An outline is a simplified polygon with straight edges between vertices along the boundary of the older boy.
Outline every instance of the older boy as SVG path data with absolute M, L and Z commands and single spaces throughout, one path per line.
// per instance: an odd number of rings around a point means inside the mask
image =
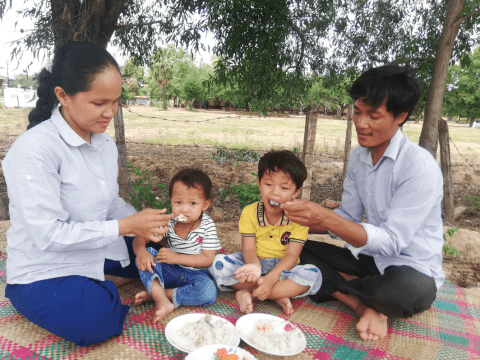
M 345 180 L 341 206 L 335 211 L 328 210 L 315 203 L 297 200 L 282 206 L 290 220 L 310 227 L 310 233 L 328 233 L 345 241 L 345 249 L 323 243 L 308 242 L 301 255 L 302 262 L 314 263 L 322 271 L 323 281 L 320 291 L 313 297 L 318 302 L 330 295 L 352 308 L 358 316 L 357 331 L 363 340 L 377 340 L 387 336 L 387 317 L 409 317 L 430 308 L 444 279 L 442 268 L 442 248 L 443 244 L 441 208 L 443 193 L 443 178 L 438 166 L 431 154 L 409 140 L 399 129 L 412 113 L 420 95 L 420 87 L 415 77 L 406 69 L 392 65 L 369 69 L 353 83 L 350 93 L 355 102 L 354 121 L 360 146 L 351 153 Z M 361 223 L 364 211 L 367 219 L 366 223 Z
M 239 223 L 239 230 L 242 236 L 242 252 L 227 255 L 217 254 L 209 269 L 221 291 L 236 290 L 236 299 L 242 312 L 250 314 L 253 310 L 253 300 L 271 299 L 278 303 L 287 315 L 294 313 L 290 298 L 311 295 L 317 292 L 321 283 L 320 273 L 317 267 L 310 265 L 299 265 L 299 256 L 308 235 L 308 228 L 294 223 L 287 219 L 279 205 L 292 200 L 299 194 L 307 173 L 305 166 L 291 151 L 274 151 L 266 154 L 260 159 L 258 167 L 258 186 L 260 190 L 261 201 L 247 206 L 243 211 Z

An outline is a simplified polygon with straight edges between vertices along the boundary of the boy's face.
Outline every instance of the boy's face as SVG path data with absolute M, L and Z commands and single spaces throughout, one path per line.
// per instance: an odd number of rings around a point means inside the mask
M 353 121 L 356 128 L 358 141 L 361 146 L 369 148 L 374 152 L 382 156 L 389 144 L 391 139 L 395 134 L 400 124 L 405 120 L 407 113 L 402 113 L 399 117 L 394 118 L 393 114 L 387 111 L 386 104 L 389 99 L 385 99 L 380 106 L 376 108 L 364 102 L 364 98 L 356 100 L 354 108 Z
M 183 182 L 179 181 L 173 185 L 171 199 L 172 208 L 172 212 L 175 217 L 182 214 L 188 217 L 188 220 L 182 224 L 193 224 L 199 219 L 202 213 L 207 210 L 211 203 L 211 200 L 206 200 L 202 187 L 187 187 Z
M 296 190 L 296 185 L 289 175 L 281 171 L 273 172 L 269 172 L 267 171 L 260 180 L 257 180 L 260 191 L 260 195 L 267 211 L 274 213 L 284 211 L 279 207 L 274 207 L 269 204 L 269 200 L 272 200 L 280 204 L 290 201 L 300 193 L 301 189 Z

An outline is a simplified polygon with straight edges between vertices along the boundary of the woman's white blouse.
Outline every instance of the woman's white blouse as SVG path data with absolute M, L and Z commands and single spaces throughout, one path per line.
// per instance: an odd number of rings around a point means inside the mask
M 135 214 L 135 209 L 118 196 L 117 169 L 118 152 L 114 140 L 106 134 L 92 134 L 91 145 L 81 138 L 66 122 L 57 109 L 50 119 L 25 132 L 15 142 L 2 162 L 2 166 L 7 185 L 11 226 L 7 233 L 7 284 L 25 284 L 40 280 L 72 275 L 77 275 L 104 280 L 104 258 L 121 261 L 123 267 L 129 264 L 128 253 L 123 237 L 119 236 L 118 219 Z

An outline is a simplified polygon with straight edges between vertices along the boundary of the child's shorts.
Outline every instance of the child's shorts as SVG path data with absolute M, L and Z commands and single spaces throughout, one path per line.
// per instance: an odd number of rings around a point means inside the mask
M 212 264 L 208 269 L 211 275 L 212 275 L 221 291 L 234 291 L 230 286 L 240 282 L 234 276 L 234 272 L 245 264 L 243 257 L 242 252 L 238 252 L 231 254 L 217 254 Z M 288 279 L 302 286 L 310 286 L 308 291 L 295 297 L 303 297 L 308 295 L 312 295 L 318 292 L 322 283 L 322 276 L 320 271 L 315 265 L 306 265 L 296 265 L 289 271 L 285 270 L 280 274 L 279 282 Z M 261 274 L 265 275 L 269 273 L 281 259 L 279 258 L 269 258 L 265 259 L 260 259 L 261 270 Z

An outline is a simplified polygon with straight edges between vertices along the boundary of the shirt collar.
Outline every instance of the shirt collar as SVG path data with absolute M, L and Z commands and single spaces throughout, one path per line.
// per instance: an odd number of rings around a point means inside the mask
M 392 160 L 396 160 L 397 157 L 405 137 L 402 132 L 400 127 L 392 138 L 390 142 L 383 155 L 381 160 L 377 164 L 381 163 L 383 158 L 388 157 L 392 159 Z M 364 149 L 363 153 L 359 157 L 361 161 L 367 164 L 372 165 L 371 149 L 367 148 L 362 148 Z
M 288 219 L 285 215 L 285 213 L 282 213 L 282 216 L 278 224 L 268 224 L 267 226 L 267 222 L 265 212 L 265 206 L 263 202 L 259 201 L 257 205 L 257 221 L 259 225 L 263 227 L 268 226 L 282 225 L 286 225 L 290 224 Z
M 77 147 L 81 146 L 85 144 L 89 146 L 97 147 L 101 148 L 108 139 L 103 133 L 97 134 L 91 134 L 91 145 L 89 144 L 73 130 L 63 117 L 60 111 L 60 107 L 51 115 L 51 120 L 59 132 L 64 141 L 71 146 Z

